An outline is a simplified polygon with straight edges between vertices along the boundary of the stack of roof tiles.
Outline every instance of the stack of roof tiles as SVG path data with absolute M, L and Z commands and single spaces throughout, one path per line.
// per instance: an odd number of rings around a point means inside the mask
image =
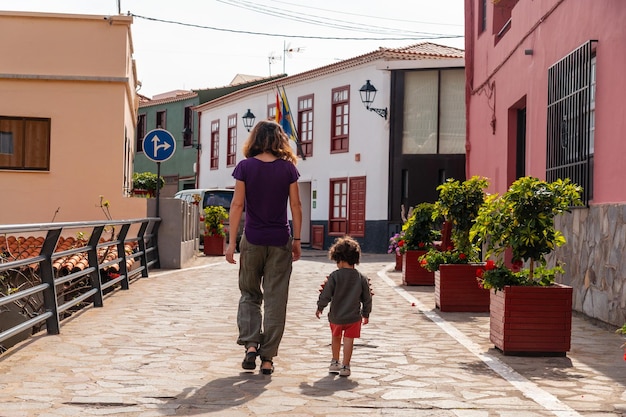
M 18 260 L 32 258 L 39 255 L 44 241 L 44 237 L 30 237 L 0 236 L 0 262 Z M 85 252 L 56 259 L 53 264 L 53 271 L 61 276 L 80 271 L 88 267 L 88 260 L 87 253 Z M 58 242 L 54 252 L 59 252 L 86 245 L 84 240 L 71 237 L 61 237 Z M 118 257 L 116 244 L 106 247 L 102 247 L 98 249 L 98 256 L 101 263 L 107 262 L 115 259 Z M 137 245 L 135 241 L 124 245 L 127 253 L 133 252 Z M 119 272 L 119 265 L 116 263 L 109 266 L 105 272 Z M 127 269 L 131 270 L 135 260 L 129 258 L 126 262 Z M 35 270 L 40 266 L 36 263 L 28 266 Z M 105 241 L 101 239 L 101 244 Z

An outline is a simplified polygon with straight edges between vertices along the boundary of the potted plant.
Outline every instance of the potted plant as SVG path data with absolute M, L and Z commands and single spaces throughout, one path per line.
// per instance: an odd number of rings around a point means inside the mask
M 205 255 L 224 255 L 224 246 L 226 234 L 224 226 L 224 222 L 228 217 L 228 213 L 224 207 L 220 206 L 208 206 L 203 209 L 204 215 L 204 224 L 205 228 L 204 233 L 204 251 Z
M 402 258 L 404 251 L 405 253 L 404 246 L 404 235 L 402 231 L 393 235 L 389 240 L 389 245 L 387 253 L 393 253 L 395 256 L 395 264 L 394 271 L 402 271 Z
M 438 187 L 439 197 L 435 204 L 435 214 L 443 217 L 447 223 L 451 225 L 451 246 L 431 249 L 419 259 L 425 269 L 434 271 L 435 297 L 435 305 L 442 311 L 473 312 L 486 312 L 489 308 L 489 293 L 477 287 L 475 282 L 476 270 L 480 265 L 480 259 L 478 247 L 470 238 L 470 232 L 473 222 L 485 200 L 485 190 L 488 185 L 488 181 L 485 177 L 474 176 L 462 182 L 454 179 L 449 179 Z
M 434 274 L 430 271 L 426 270 L 420 266 L 419 257 L 426 253 L 429 248 L 433 246 L 433 241 L 439 237 L 440 233 L 437 229 L 437 225 L 440 224 L 440 218 L 435 215 L 435 207 L 433 203 L 423 202 L 416 206 L 407 220 L 403 225 L 402 230 L 403 241 L 400 245 L 403 256 L 402 265 L 402 279 L 404 285 L 434 285 Z
M 495 290 L 490 292 L 490 340 L 505 354 L 538 354 L 565 355 L 570 348 L 571 337 L 572 287 L 555 283 L 556 274 L 564 272 L 561 265 L 548 266 L 545 256 L 555 248 L 566 243 L 563 235 L 554 228 L 554 217 L 581 203 L 581 187 L 572 183 L 569 179 L 555 181 L 551 183 L 532 177 L 522 177 L 515 181 L 504 195 L 490 195 L 479 212 L 471 232 L 485 248 L 485 255 L 490 258 L 486 263 L 484 272 L 478 272 L 479 285 L 483 288 Z
M 165 182 L 163 177 L 157 177 L 157 174 L 150 172 L 144 172 L 140 173 L 133 173 L 133 194 L 138 195 L 145 195 L 148 197 L 154 196 L 158 187 L 159 190 L 163 187 Z

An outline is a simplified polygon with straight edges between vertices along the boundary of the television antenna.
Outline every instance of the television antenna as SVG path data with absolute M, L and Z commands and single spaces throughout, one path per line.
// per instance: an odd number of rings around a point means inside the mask
M 292 48 L 291 43 L 287 43 L 286 44 L 284 40 L 283 49 L 283 74 L 287 73 L 286 72 L 285 66 L 286 62 L 286 58 L 291 58 L 293 53 L 299 53 L 304 51 L 305 47 L 293 47 Z
M 279 55 L 277 55 L 275 51 L 272 51 L 268 56 L 269 72 L 269 76 L 273 75 L 272 74 L 272 70 L 271 70 L 273 62 L 274 63 L 276 62 L 274 61 L 279 61 L 283 59 L 284 58 Z

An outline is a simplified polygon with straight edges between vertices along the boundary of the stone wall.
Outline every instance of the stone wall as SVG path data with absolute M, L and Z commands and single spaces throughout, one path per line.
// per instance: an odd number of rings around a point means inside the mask
M 559 282 L 573 287 L 573 309 L 588 316 L 616 326 L 622 326 L 626 321 L 626 204 L 608 204 L 606 205 L 595 205 L 588 208 L 577 209 L 555 218 L 555 225 L 566 237 L 567 243 L 553 252 L 547 259 L 552 266 L 557 261 L 564 262 L 565 275 L 557 278 Z

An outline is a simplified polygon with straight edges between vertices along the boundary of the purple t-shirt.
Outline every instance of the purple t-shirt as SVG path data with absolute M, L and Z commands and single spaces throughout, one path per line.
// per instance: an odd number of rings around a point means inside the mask
M 287 215 L 287 205 L 290 185 L 298 180 L 300 174 L 294 164 L 281 158 L 270 162 L 265 162 L 253 157 L 239 161 L 233 172 L 233 178 L 245 182 L 245 218 L 244 231 L 247 241 L 255 245 L 274 246 L 282 246 L 288 243 L 290 231 Z

